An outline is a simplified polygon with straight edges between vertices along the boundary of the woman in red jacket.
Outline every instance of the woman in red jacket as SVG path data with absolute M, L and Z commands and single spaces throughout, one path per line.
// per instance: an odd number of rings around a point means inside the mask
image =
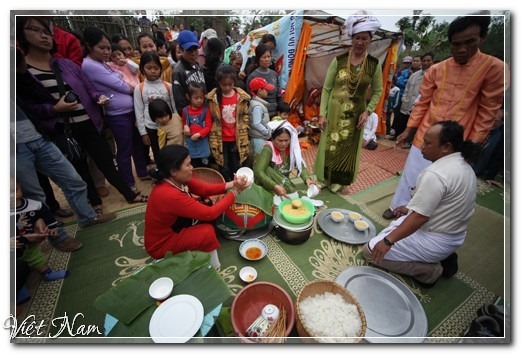
M 235 177 L 233 181 L 217 184 L 206 184 L 191 178 L 193 169 L 188 150 L 182 145 L 166 145 L 159 153 L 156 162 L 157 168 L 150 172 L 156 183 L 149 197 L 145 218 L 145 248 L 149 255 L 157 259 L 163 258 L 166 252 L 170 251 L 175 254 L 190 250 L 197 250 L 211 253 L 211 264 L 217 269 L 220 265 L 216 249 L 220 247 L 213 225 L 209 222 L 214 220 L 231 206 L 238 194 L 249 186 L 246 177 Z M 191 192 L 202 197 L 222 194 L 229 191 L 219 202 L 212 206 L 207 206 L 192 198 Z

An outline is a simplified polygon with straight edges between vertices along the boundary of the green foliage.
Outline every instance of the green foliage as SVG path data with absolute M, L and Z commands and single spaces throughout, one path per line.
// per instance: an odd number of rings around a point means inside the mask
M 250 17 L 247 17 L 244 29 L 244 33 L 247 33 L 253 29 L 255 25 L 262 27 L 276 21 L 291 11 L 287 10 L 255 10 L 251 12 Z
M 404 43 L 406 50 L 399 56 L 402 58 L 406 55 L 412 55 L 423 54 L 427 52 L 434 52 L 436 61 L 446 59 L 451 56 L 447 34 L 449 23 L 445 21 L 438 23 L 434 17 L 430 16 L 421 16 L 422 10 L 414 11 L 414 16 L 406 17 L 401 18 L 396 24 L 404 34 Z M 508 12 L 504 12 L 504 16 L 493 16 L 491 22 L 488 35 L 485 41 L 480 48 L 482 52 L 495 56 L 503 60 L 505 43 L 509 43 L 509 39 L 505 40 L 505 28 L 509 28 L 510 24 L 510 17 Z
M 501 16 L 494 16 L 491 21 L 491 23 L 487 37 L 481 47 L 481 51 L 488 54 L 495 56 L 503 60 L 504 56 L 505 42 L 509 44 L 509 41 L 505 41 L 505 28 L 510 25 L 510 16 L 506 17 L 506 22 L 505 17 Z
M 413 10 L 414 15 L 411 17 L 405 17 L 396 22 L 396 26 L 404 33 L 404 44 L 408 51 L 411 51 L 416 44 L 420 44 L 421 42 L 426 40 L 426 37 L 432 25 L 435 21 L 433 17 L 428 14 L 422 14 L 423 10 Z

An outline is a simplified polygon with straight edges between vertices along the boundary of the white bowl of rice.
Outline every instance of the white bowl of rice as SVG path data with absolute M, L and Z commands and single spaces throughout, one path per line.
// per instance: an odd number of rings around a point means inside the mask
M 296 304 L 297 316 L 296 321 L 298 334 L 304 342 L 333 343 L 359 343 L 365 335 L 366 327 L 366 320 L 362 308 L 356 299 L 349 291 L 332 281 L 320 280 L 316 280 L 306 285 L 299 293 Z

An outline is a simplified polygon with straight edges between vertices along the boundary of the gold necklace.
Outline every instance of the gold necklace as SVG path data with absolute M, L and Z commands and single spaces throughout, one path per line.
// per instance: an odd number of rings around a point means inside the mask
M 352 50 L 349 50 L 348 54 L 347 63 L 347 70 L 345 78 L 345 83 L 347 94 L 349 98 L 353 98 L 357 91 L 363 76 L 364 76 L 367 56 L 366 52 L 362 63 L 357 66 L 356 73 L 353 73 L 351 69 L 351 56 Z
M 181 191 L 185 193 L 186 193 L 191 196 L 186 185 L 182 185 L 181 187 L 178 186 L 173 182 L 167 178 L 165 178 L 164 181 Z

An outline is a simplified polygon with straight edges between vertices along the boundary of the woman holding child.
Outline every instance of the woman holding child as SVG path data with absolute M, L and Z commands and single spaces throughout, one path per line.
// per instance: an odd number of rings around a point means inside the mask
M 345 23 L 347 34 L 352 40 L 352 46 L 349 51 L 334 58 L 328 70 L 323 87 L 321 101 L 319 123 L 322 132 L 315 164 L 315 169 L 318 180 L 335 193 L 345 186 L 352 184 L 356 179 L 362 144 L 363 129 L 369 115 L 374 111 L 382 93 L 382 70 L 378 59 L 368 54 L 367 50 L 371 42 L 373 32 L 380 28 L 380 22 L 374 16 L 370 16 L 365 10 L 360 13 L 348 18 Z M 372 92 L 370 102 L 366 106 L 366 91 L 370 85 Z
M 120 174 L 131 189 L 136 192 L 135 181 L 132 169 L 132 158 L 138 175 L 142 180 L 148 177 L 143 143 L 136 127 L 136 117 L 134 112 L 133 85 L 124 81 L 123 77 L 119 72 L 108 65 L 112 52 L 112 46 L 108 35 L 98 28 L 88 26 L 84 31 L 87 55 L 83 62 L 82 69 L 85 75 L 96 89 L 113 97 L 104 109 L 106 121 L 112 132 L 117 146 L 117 152 L 116 157 Z
M 79 67 L 68 59 L 57 58 L 52 55 L 54 44 L 49 24 L 43 17 L 18 17 L 16 26 L 17 40 L 24 51 L 29 73 L 26 82 L 20 82 L 21 90 L 27 97 L 23 97 L 28 104 L 29 109 L 39 117 L 46 132 L 59 141 L 65 141 L 66 128 L 70 132 L 81 148 L 89 154 L 106 178 L 125 198 L 130 203 L 147 202 L 147 197 L 131 190 L 113 164 L 111 151 L 106 141 L 100 134 L 103 124 L 99 106 L 105 104 L 108 93 L 98 90 L 87 80 Z M 89 201 L 94 207 L 102 204 L 101 200 L 98 195 L 87 166 L 85 156 L 80 156 L 71 162 L 82 178 L 87 184 Z M 72 102 L 67 102 L 64 97 L 72 92 L 76 94 Z

